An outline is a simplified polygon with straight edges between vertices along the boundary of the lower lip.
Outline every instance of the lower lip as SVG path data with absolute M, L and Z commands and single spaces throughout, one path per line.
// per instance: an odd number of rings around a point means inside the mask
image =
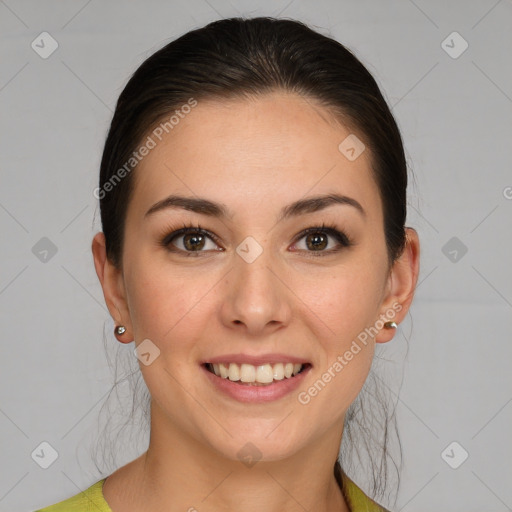
M 234 399 L 246 403 L 262 403 L 277 400 L 296 390 L 300 385 L 312 367 L 309 365 L 296 376 L 275 381 L 271 384 L 258 386 L 244 385 L 218 376 L 211 372 L 203 365 L 200 366 L 212 384 L 220 391 Z

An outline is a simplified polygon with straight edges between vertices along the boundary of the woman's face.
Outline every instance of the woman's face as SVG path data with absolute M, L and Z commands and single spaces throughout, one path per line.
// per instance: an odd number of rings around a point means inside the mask
M 327 111 L 296 95 L 275 92 L 254 100 L 201 101 L 160 140 L 134 171 L 135 187 L 127 211 L 119 290 L 126 303 L 117 302 L 118 321 L 128 327 L 127 335 L 139 345 L 145 340 L 140 368 L 153 399 L 152 428 L 176 432 L 235 461 L 252 449 L 263 460 L 279 459 L 324 443 L 339 444 L 346 410 L 358 394 L 368 374 L 373 357 L 375 340 L 363 333 L 387 320 L 396 320 L 396 299 L 390 291 L 381 199 L 370 171 L 369 150 L 365 150 L 356 158 L 343 142 L 352 131 L 334 123 Z M 204 365 L 213 360 L 261 365 L 260 378 L 269 368 L 264 363 L 306 362 L 306 371 L 296 377 L 281 377 L 279 365 L 269 367 L 277 375 L 272 386 L 252 386 L 213 375 Z M 216 208 L 190 209 L 178 205 L 153 208 L 170 195 L 215 203 Z M 344 196 L 350 200 L 319 202 L 290 209 L 291 204 L 330 195 Z M 190 233 L 168 236 L 185 225 L 193 226 Z M 252 367 L 244 367 L 246 380 L 253 379 Z M 340 240 L 333 231 L 322 231 L 322 224 L 342 233 Z M 393 336 L 380 333 L 384 342 Z M 314 227 L 310 235 L 300 233 Z M 236 379 L 236 365 L 230 377 Z

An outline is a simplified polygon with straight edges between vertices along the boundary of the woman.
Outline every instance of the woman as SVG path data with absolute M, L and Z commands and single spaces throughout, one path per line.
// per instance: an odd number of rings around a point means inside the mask
M 95 235 L 92 245 L 95 266 L 120 343 L 134 342 L 141 371 L 151 395 L 151 430 L 148 450 L 89 489 L 44 511 L 94 510 L 119 512 L 172 511 L 262 511 L 385 511 L 347 476 L 339 451 L 349 411 L 370 372 L 376 343 L 390 342 L 412 303 L 419 269 L 419 241 L 415 229 L 405 227 L 407 171 L 400 133 L 375 81 L 362 64 L 342 45 L 293 20 L 255 18 L 221 20 L 190 32 L 156 52 L 137 69 L 120 96 L 104 149 L 98 190 L 103 231 Z

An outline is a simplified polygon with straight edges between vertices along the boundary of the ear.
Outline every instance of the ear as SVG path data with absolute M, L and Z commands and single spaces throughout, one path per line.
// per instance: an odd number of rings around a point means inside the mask
M 410 307 L 414 294 L 417 282 L 419 271 L 419 265 L 420 247 L 418 233 L 412 228 L 406 227 L 406 245 L 401 255 L 395 262 L 392 267 L 388 277 L 385 296 L 381 306 L 380 315 L 380 319 L 384 322 L 393 321 L 399 324 L 403 321 Z M 383 327 L 375 337 L 375 342 L 379 343 L 383 343 L 391 340 L 397 329 Z
M 114 266 L 107 257 L 106 251 L 105 236 L 103 232 L 98 232 L 94 237 L 92 243 L 92 250 L 96 272 L 101 284 L 106 304 L 116 326 L 121 325 L 125 326 L 126 331 L 122 336 L 115 334 L 119 341 L 125 342 L 129 342 L 133 340 L 133 332 L 128 308 L 127 304 L 122 270 Z

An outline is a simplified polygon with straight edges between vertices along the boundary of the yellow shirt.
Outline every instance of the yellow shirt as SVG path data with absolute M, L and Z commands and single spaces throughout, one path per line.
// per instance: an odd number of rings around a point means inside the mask
M 94 484 L 86 490 L 70 498 L 45 508 L 35 511 L 36 512 L 113 512 L 103 497 L 102 488 L 105 478 Z M 343 484 L 342 491 L 351 512 L 390 512 L 382 507 L 368 497 L 364 493 L 343 471 L 342 474 L 342 480 Z

